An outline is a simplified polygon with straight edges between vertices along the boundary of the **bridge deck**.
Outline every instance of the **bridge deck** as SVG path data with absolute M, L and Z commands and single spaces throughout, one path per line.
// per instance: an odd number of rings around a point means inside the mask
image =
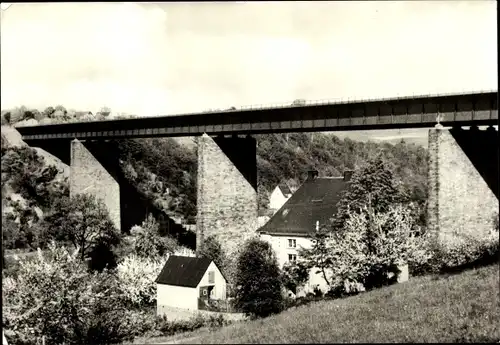
M 229 134 L 252 134 L 277 132 L 326 131 L 430 127 L 435 126 L 438 113 L 444 126 L 496 125 L 498 121 L 498 91 L 463 94 L 411 97 L 388 99 L 300 105 L 275 108 L 263 108 L 221 111 L 207 113 L 114 120 L 44 125 L 17 128 L 25 140 L 102 138 L 101 139 L 142 137 L 195 136 L 205 133 L 212 135 Z

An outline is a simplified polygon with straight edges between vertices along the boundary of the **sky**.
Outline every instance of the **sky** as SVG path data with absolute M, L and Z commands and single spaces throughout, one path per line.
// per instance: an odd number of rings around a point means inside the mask
M 390 97 L 417 94 L 448 93 L 497 89 L 496 2 L 479 0 L 467 1 L 447 1 L 296 2 L 168 3 L 59 3 L 13 4 L 1 13 L 1 108 L 6 109 L 22 105 L 39 109 L 60 104 L 69 109 L 97 111 L 103 105 L 115 111 L 145 116 L 164 115 L 243 105 L 290 102 L 298 98 L 307 100 Z

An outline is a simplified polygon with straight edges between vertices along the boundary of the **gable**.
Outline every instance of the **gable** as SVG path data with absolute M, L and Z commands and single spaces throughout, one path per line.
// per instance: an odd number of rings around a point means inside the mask
M 284 197 L 284 196 L 279 186 L 277 186 L 273 191 L 271 194 L 271 198 L 276 197 Z
M 200 280 L 197 287 L 205 281 L 208 281 L 208 278 L 209 272 L 215 272 L 215 276 L 219 275 L 219 276 L 223 278 L 225 284 L 226 282 L 227 284 L 227 280 L 223 274 L 219 269 L 217 265 L 212 261 L 210 265 L 208 267 L 206 271 Z

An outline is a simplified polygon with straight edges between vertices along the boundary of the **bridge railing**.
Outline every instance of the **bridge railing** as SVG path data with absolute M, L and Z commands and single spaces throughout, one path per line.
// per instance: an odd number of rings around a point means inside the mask
M 396 97 L 347 97 L 311 100 L 301 100 L 302 104 L 294 104 L 295 101 L 277 103 L 261 104 L 243 105 L 238 108 L 242 110 L 258 110 L 278 108 L 285 108 L 299 106 L 321 105 L 353 103 L 364 102 L 375 102 L 405 99 L 409 99 L 427 97 L 427 98 L 453 96 L 471 94 L 476 94 L 497 92 L 499 90 L 489 89 L 487 90 L 472 91 L 462 90 L 461 92 L 417 94 L 406 95 L 396 94 Z

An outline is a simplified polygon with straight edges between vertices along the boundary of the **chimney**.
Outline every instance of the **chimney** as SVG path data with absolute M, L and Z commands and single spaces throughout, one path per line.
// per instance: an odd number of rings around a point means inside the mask
M 318 172 L 317 170 L 310 170 L 309 169 L 308 174 L 307 180 L 313 180 L 317 178 L 319 173 Z
M 350 181 L 354 172 L 353 170 L 345 170 L 344 173 L 344 181 L 346 182 Z

